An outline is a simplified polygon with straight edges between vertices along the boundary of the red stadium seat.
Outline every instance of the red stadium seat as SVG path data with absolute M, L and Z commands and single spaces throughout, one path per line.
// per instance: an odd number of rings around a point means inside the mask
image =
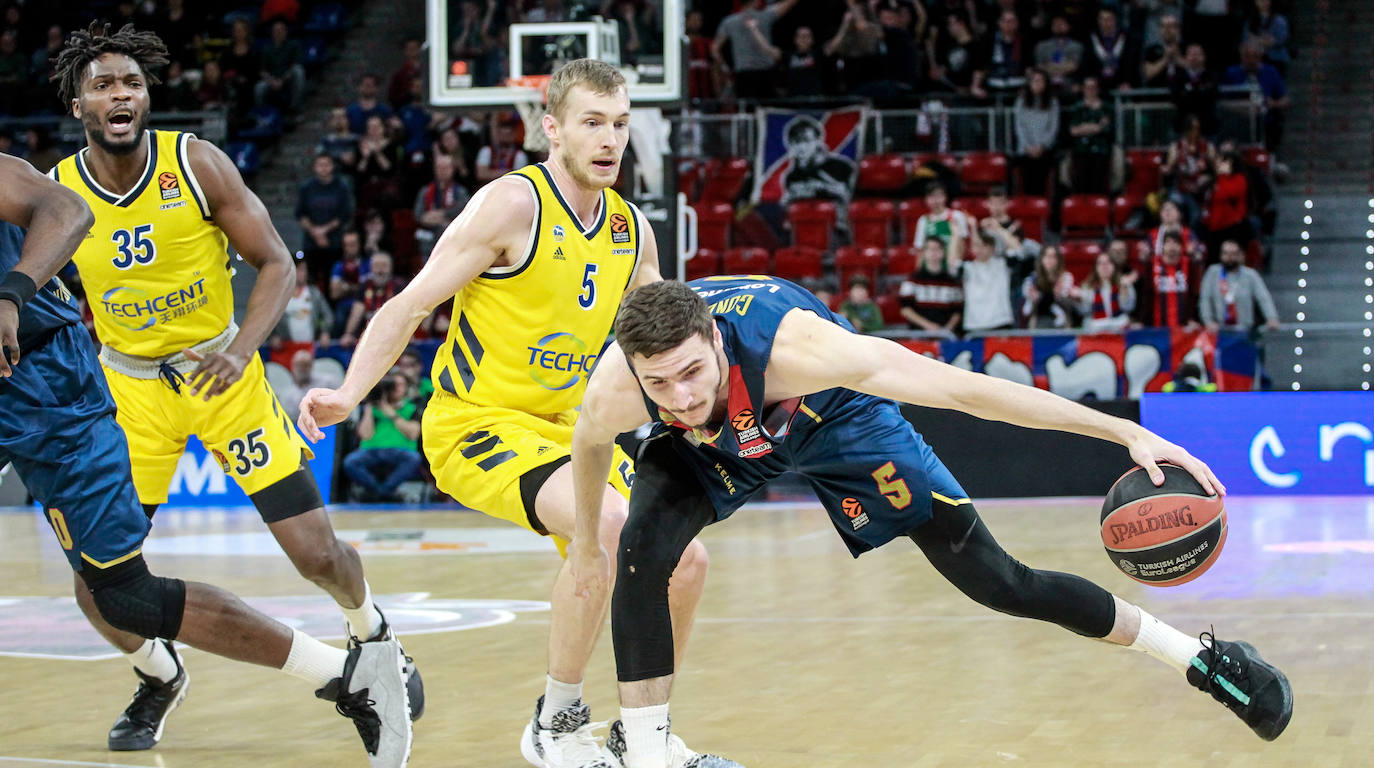
M 896 294 L 890 293 L 884 293 L 877 296 L 875 300 L 881 311 L 884 324 L 888 326 L 899 325 L 904 325 L 905 321 L 900 312 L 900 299 Z
M 882 248 L 847 246 L 836 250 L 834 263 L 841 290 L 847 290 L 849 280 L 853 275 L 862 274 L 868 279 L 871 293 L 878 293 L 878 274 L 884 262 L 884 252 Z
M 1139 238 L 1144 236 L 1146 229 L 1139 227 L 1147 221 L 1143 218 L 1139 219 L 1137 227 L 1130 227 L 1129 223 L 1132 213 L 1146 205 L 1144 198 L 1123 194 L 1114 198 L 1112 205 L 1112 229 L 1114 237 L 1123 238 Z
M 860 161 L 857 188 L 861 194 L 890 194 L 903 188 L 910 178 L 905 159 L 901 155 L 885 154 L 864 156 Z
M 725 252 L 722 265 L 722 274 L 749 274 L 766 275 L 771 273 L 770 254 L 765 248 L 749 247 L 747 248 L 733 248 Z
M 678 164 L 678 191 L 686 196 L 689 203 L 696 202 L 697 187 L 701 177 L 702 164 L 692 160 L 684 160 Z
M 866 199 L 858 199 L 849 205 L 849 221 L 854 245 L 864 247 L 886 247 L 890 242 L 891 225 L 895 216 L 896 206 L 890 200 Z
M 787 217 L 793 231 L 793 244 L 823 251 L 830 250 L 837 217 L 837 210 L 834 203 L 824 200 L 801 200 L 788 204 Z
M 684 267 L 685 274 L 682 279 L 689 280 L 707 276 L 721 274 L 721 258 L 718 251 L 702 248 L 697 251 L 693 258 L 686 261 Z
M 723 202 L 711 202 L 703 201 L 693 206 L 697 213 L 698 221 L 698 247 L 722 252 L 730 246 L 730 238 L 734 217 L 734 211 L 731 204 Z
M 797 280 L 808 277 L 819 278 L 823 273 L 822 253 L 817 249 L 793 246 L 780 249 L 774 253 L 773 275 L 791 280 Z
M 700 199 L 704 202 L 719 202 L 734 203 L 739 196 L 750 170 L 750 163 L 745 158 L 711 158 L 701 173 L 705 180 Z
M 1263 250 L 1259 239 L 1253 239 L 1245 245 L 1245 257 L 1246 265 L 1254 269 L 1258 270 L 1262 269 L 1263 263 Z
M 884 283 L 900 282 L 915 271 L 920 257 L 920 250 L 910 245 L 888 248 L 885 255 L 884 271 Z
M 1098 243 L 1091 241 L 1079 241 L 1067 240 L 1060 243 L 1060 251 L 1066 270 L 1072 274 L 1076 283 L 1081 283 L 1093 270 L 1097 257 L 1103 251 Z
M 1160 189 L 1162 182 L 1162 167 L 1164 160 L 1164 153 L 1158 150 L 1144 149 L 1131 149 L 1126 152 L 1127 170 L 1127 179 L 1124 193 L 1130 196 L 1141 198 Z
M 923 153 L 916 156 L 913 162 L 913 168 L 933 163 L 941 165 L 953 172 L 957 173 L 960 169 L 960 164 L 959 160 L 955 155 L 946 153 Z
M 1022 235 L 1040 242 L 1044 242 L 1044 233 L 1048 226 L 1049 210 L 1048 198 L 1036 196 L 1016 196 L 1009 201 L 1007 214 L 1013 219 L 1020 222 Z
M 1004 154 L 993 152 L 974 152 L 964 156 L 959 168 L 964 193 L 971 195 L 984 195 L 991 188 L 997 186 L 1005 186 L 1007 179 L 1008 162 Z
M 898 218 L 900 225 L 900 244 L 914 244 L 917 220 L 929 210 L 923 198 L 911 198 L 901 202 L 898 207 Z
M 988 217 L 989 212 L 985 197 L 960 197 L 953 202 L 951 207 L 964 212 L 972 219 L 971 226 L 976 222 Z
M 1110 204 L 1107 196 L 1076 194 L 1065 198 L 1061 207 L 1061 234 L 1065 237 L 1077 237 L 1082 238 L 1095 237 L 1099 238 L 1106 234 L 1110 221 Z
M 1261 146 L 1248 146 L 1241 148 L 1240 153 L 1242 162 L 1262 170 L 1266 173 L 1272 172 L 1272 155 Z

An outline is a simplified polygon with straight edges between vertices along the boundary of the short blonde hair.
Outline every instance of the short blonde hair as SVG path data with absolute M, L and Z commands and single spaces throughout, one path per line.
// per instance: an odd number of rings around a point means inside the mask
M 576 86 L 581 86 L 596 94 L 609 96 L 626 87 L 626 81 L 622 73 L 612 65 L 598 60 L 585 58 L 567 62 L 552 75 L 547 92 L 547 113 L 562 121 L 569 93 Z

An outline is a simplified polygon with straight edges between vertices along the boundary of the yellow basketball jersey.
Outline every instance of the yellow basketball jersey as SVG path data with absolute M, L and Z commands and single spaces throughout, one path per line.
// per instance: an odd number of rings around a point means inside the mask
M 82 279 L 101 342 L 120 352 L 141 357 L 163 357 L 218 335 L 228 326 L 234 309 L 226 235 L 212 221 L 206 199 L 190 166 L 188 154 L 189 133 L 149 130 L 146 135 L 149 148 L 146 168 L 138 183 L 127 194 L 117 195 L 101 187 L 87 167 L 84 150 L 62 160 L 49 175 L 81 195 L 93 211 L 95 223 L 73 257 Z
M 529 183 L 538 204 L 525 252 L 517 263 L 488 269 L 456 294 L 448 336 L 436 355 L 431 375 L 435 388 L 477 405 L 506 407 L 537 414 L 551 414 L 579 406 L 588 376 L 607 339 L 621 299 L 641 257 L 643 220 L 635 207 L 610 189 L 603 191 L 597 219 L 584 229 L 567 205 L 544 164 L 531 165 L 508 174 Z

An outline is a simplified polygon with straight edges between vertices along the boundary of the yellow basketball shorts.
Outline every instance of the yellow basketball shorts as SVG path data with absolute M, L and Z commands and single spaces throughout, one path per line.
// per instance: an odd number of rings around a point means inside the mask
M 144 504 L 166 503 L 170 484 L 189 437 L 195 434 L 209 452 L 213 454 L 224 471 L 235 479 L 245 494 L 253 494 L 296 472 L 303 459 L 314 456 L 280 405 L 265 376 L 262 360 L 255 353 L 239 381 L 207 402 L 202 394 L 193 397 L 187 384 L 182 384 L 178 393 L 162 380 L 136 378 L 105 368 L 105 375 L 117 407 L 116 418 L 128 438 L 133 478 L 140 501 Z
M 521 477 L 570 457 L 573 430 L 578 412 L 570 410 L 548 416 L 538 416 L 514 409 L 474 405 L 437 391 L 423 414 L 423 446 L 438 487 L 465 506 L 552 538 L 562 555 L 566 554 L 567 540 L 536 527 L 532 514 L 533 498 L 529 499 L 529 510 L 521 488 Z M 607 482 L 628 500 L 634 462 L 617 445 Z

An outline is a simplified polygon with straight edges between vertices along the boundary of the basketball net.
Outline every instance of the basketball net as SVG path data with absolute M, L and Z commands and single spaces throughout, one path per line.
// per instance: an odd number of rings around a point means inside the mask
M 507 86 L 526 89 L 526 93 L 516 97 L 514 103 L 522 119 L 525 129 L 523 149 L 529 152 L 547 153 L 551 147 L 542 127 L 542 117 L 544 116 L 550 75 L 530 75 L 507 79 Z

